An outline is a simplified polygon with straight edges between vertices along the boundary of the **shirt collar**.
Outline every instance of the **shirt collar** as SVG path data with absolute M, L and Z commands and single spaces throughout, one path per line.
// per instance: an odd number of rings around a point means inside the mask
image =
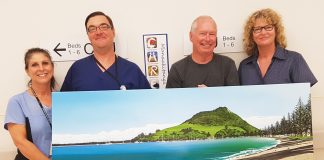
M 276 47 L 276 51 L 274 55 L 274 59 L 275 58 L 283 60 L 287 59 L 287 54 L 285 53 L 285 49 L 278 45 Z
M 285 49 L 283 48 L 279 45 L 278 46 L 277 44 L 275 53 L 273 57 L 273 58 L 277 59 L 284 60 L 288 57 L 287 56 L 285 53 Z M 257 63 L 258 54 L 258 50 L 256 49 L 251 56 L 246 59 L 246 64 L 251 63 Z

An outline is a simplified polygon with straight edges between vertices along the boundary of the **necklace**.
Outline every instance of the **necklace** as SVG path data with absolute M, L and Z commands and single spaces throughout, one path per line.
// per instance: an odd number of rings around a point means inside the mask
M 51 123 L 48 115 L 46 111 L 45 111 L 43 106 L 35 91 L 32 87 L 31 85 L 30 88 L 39 105 L 42 110 L 42 111 L 46 118 L 51 128 L 52 128 L 52 123 Z

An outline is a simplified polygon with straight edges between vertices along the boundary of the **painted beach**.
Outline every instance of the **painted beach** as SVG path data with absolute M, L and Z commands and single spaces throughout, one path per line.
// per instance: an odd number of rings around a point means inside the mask
M 284 160 L 313 160 L 314 158 L 313 140 L 291 140 L 287 137 L 285 136 L 283 137 L 276 137 L 277 140 L 281 142 L 275 147 L 256 153 L 240 155 L 233 158 L 231 159 L 234 160 L 279 160 L 277 159 Z
M 138 143 L 116 144 L 92 145 L 62 146 L 53 147 L 53 159 L 58 160 L 107 160 L 105 159 L 114 160 L 179 160 L 220 160 L 231 159 L 237 156 L 241 156 L 254 153 L 258 153 L 274 147 L 279 143 L 276 139 L 271 138 L 249 137 L 244 137 L 240 138 L 229 138 L 213 140 L 176 141 L 162 142 L 148 142 Z

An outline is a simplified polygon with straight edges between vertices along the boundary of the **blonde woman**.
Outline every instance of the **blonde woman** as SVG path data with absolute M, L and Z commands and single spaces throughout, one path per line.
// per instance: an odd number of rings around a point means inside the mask
M 263 9 L 255 12 L 250 16 L 246 22 L 244 29 L 244 38 L 243 42 L 245 51 L 249 56 L 240 63 L 239 72 L 240 81 L 241 85 L 277 84 L 284 83 L 294 83 L 309 82 L 311 86 L 318 82 L 301 54 L 286 49 L 286 38 L 284 33 L 284 29 L 281 18 L 273 9 Z

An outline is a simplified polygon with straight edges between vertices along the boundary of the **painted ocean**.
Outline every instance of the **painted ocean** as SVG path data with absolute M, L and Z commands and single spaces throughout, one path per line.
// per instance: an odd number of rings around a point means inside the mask
M 113 144 L 101 145 L 91 145 L 69 146 L 59 146 L 53 147 L 53 160 L 219 160 L 230 159 L 236 156 L 250 154 L 262 151 L 276 146 L 279 142 L 272 138 L 248 137 L 241 138 L 230 138 L 213 140 L 191 141 L 156 142 L 138 143 Z

